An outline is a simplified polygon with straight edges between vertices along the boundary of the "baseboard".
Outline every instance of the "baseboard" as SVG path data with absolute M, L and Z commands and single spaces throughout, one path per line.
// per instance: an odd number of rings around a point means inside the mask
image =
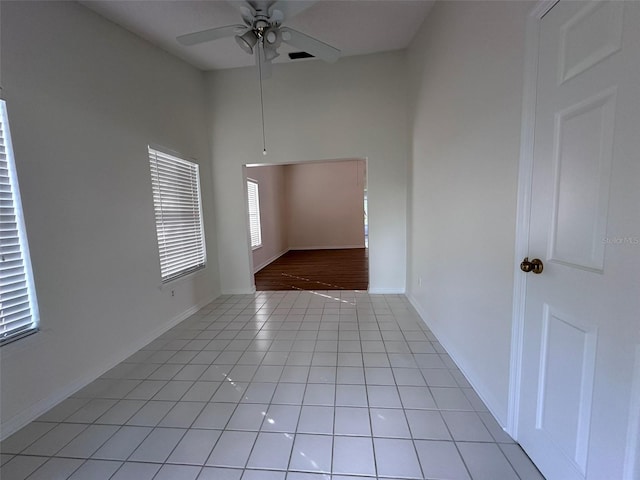
M 460 356 L 452 345 L 452 343 L 441 330 L 438 324 L 429 319 L 419 303 L 412 294 L 408 293 L 406 296 L 422 320 L 435 336 L 439 342 L 445 349 L 451 358 L 458 367 L 464 376 L 487 407 L 502 429 L 506 432 L 506 427 L 497 415 L 495 406 L 497 403 L 493 395 L 483 389 L 480 384 L 474 376 L 469 374 L 467 369 L 465 363 L 460 360 Z
M 369 287 L 368 292 L 371 294 L 406 294 L 405 289 L 391 288 L 373 288 Z
M 285 249 L 284 251 L 273 256 L 267 260 L 263 262 L 257 266 L 254 265 L 254 274 L 258 272 L 260 270 L 273 262 L 289 251 L 289 249 Z
M 255 285 L 245 288 L 241 288 L 223 289 L 221 295 L 249 295 L 255 293 Z
M 57 405 L 105 373 L 176 325 L 183 321 L 214 300 L 218 296 L 213 296 L 193 306 L 171 319 L 166 323 L 151 332 L 133 345 L 126 347 L 91 372 L 57 390 L 46 398 L 27 408 L 10 419 L 0 425 L 0 441 L 5 439 Z
M 359 245 L 352 245 L 330 246 L 290 246 L 288 251 L 295 250 L 321 250 L 344 249 L 361 249 L 366 247 L 363 243 Z

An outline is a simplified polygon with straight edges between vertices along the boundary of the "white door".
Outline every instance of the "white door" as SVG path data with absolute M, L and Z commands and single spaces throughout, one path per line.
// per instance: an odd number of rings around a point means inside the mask
M 529 259 L 540 258 L 544 265 L 542 274 L 526 273 L 526 297 L 518 427 L 518 440 L 548 480 L 592 479 L 597 480 L 622 479 L 629 422 L 632 379 L 635 347 L 640 341 L 640 79 L 640 2 L 578 2 L 561 0 L 540 20 L 539 65 L 537 85 Z

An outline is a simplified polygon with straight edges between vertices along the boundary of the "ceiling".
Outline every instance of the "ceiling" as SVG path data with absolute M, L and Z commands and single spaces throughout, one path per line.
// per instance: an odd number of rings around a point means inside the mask
M 188 47 L 178 44 L 176 36 L 210 28 L 242 23 L 238 10 L 224 0 L 195 1 L 191 0 L 87 0 L 79 2 L 119 25 L 204 71 L 254 65 L 253 57 L 241 50 L 232 37 Z M 395 50 L 406 48 L 416 33 L 433 4 L 433 0 L 311 0 L 312 5 L 298 15 L 284 21 L 285 25 L 314 37 L 341 50 L 343 57 Z M 284 44 L 279 49 L 280 55 L 273 63 L 291 62 L 286 53 L 299 50 Z

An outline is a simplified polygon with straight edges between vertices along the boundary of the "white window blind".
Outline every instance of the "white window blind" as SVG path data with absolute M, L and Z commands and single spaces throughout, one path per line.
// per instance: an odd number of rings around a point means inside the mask
M 7 343 L 37 331 L 39 318 L 23 215 L 12 147 L 5 100 L 0 100 L 0 345 Z
M 206 258 L 200 192 L 199 165 L 149 147 L 149 152 L 155 216 L 161 271 L 162 283 L 167 282 L 205 267 Z
M 262 245 L 261 232 L 260 216 L 258 183 L 253 180 L 248 180 L 247 183 L 249 215 L 249 221 L 251 241 L 251 247 L 255 249 Z

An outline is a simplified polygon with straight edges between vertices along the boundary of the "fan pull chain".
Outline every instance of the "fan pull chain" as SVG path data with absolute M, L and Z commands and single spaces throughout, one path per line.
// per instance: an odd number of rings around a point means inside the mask
M 264 113 L 263 92 L 262 77 L 262 65 L 261 52 L 259 47 L 256 52 L 258 56 L 259 79 L 260 93 L 261 114 L 262 126 L 263 148 L 263 155 L 265 156 L 267 155 L 266 144 L 265 128 Z

